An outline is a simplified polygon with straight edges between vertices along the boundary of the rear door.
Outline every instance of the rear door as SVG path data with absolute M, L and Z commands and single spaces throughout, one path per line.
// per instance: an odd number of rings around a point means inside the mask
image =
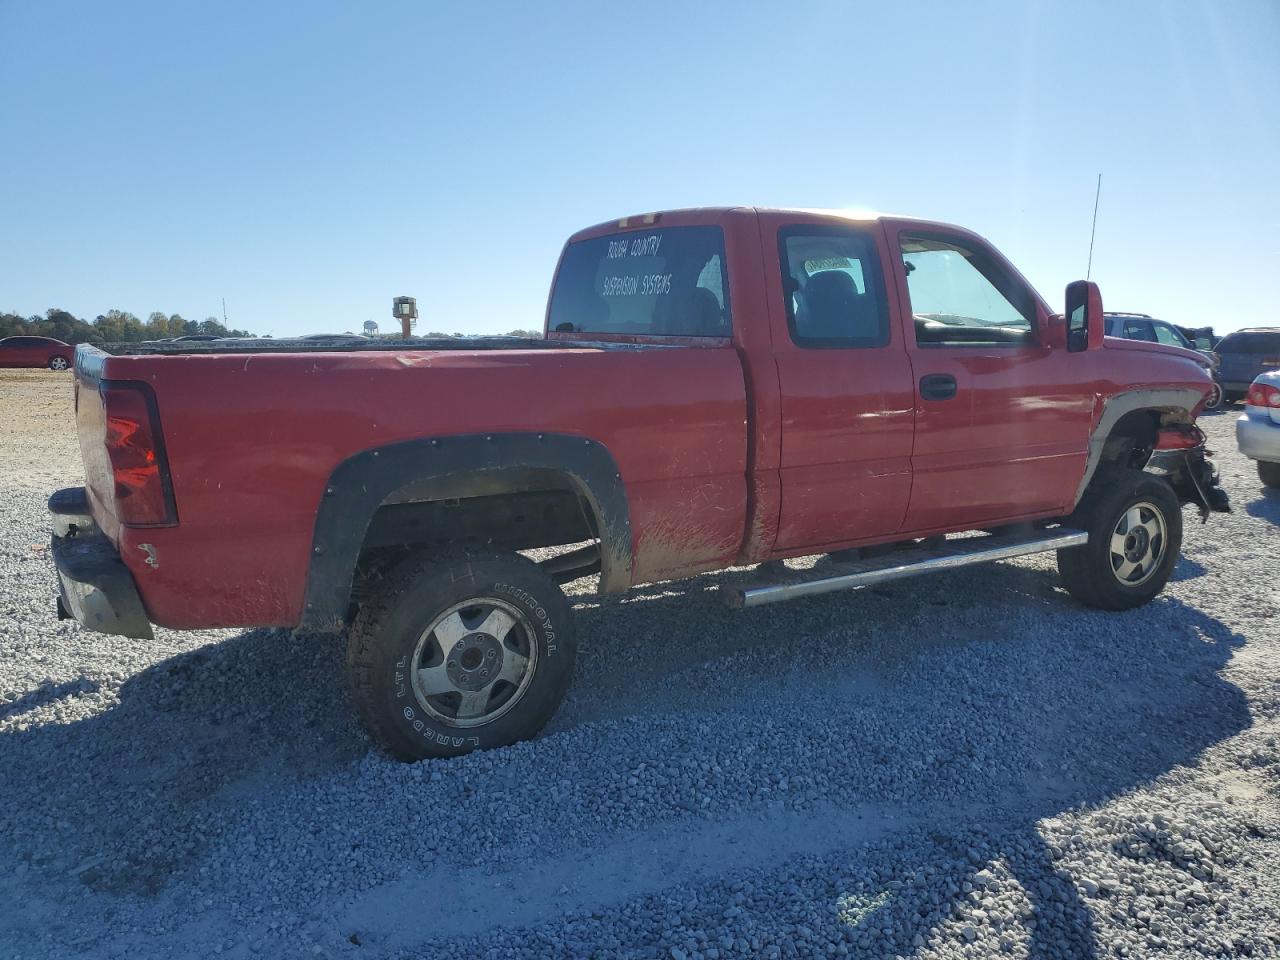
M 883 234 L 874 223 L 844 223 L 790 214 L 760 214 L 774 353 L 780 387 L 782 427 L 780 470 L 782 501 L 775 550 L 790 551 L 888 535 L 900 529 L 910 496 L 913 413 L 911 370 L 897 323 L 896 295 L 885 282 Z
M 1046 342 L 1048 312 L 1027 283 L 1004 258 L 979 237 L 968 232 L 901 221 L 885 221 L 903 307 L 903 333 L 914 376 L 916 414 L 912 494 L 903 532 L 957 529 L 1052 514 L 1070 504 L 1084 469 L 1093 402 L 1093 390 L 1079 382 L 1082 366 L 1064 349 L 1052 349 Z
M 22 336 L 18 336 L 5 339 L 0 345 L 0 367 L 26 367 L 32 365 L 32 356 L 34 352 L 32 345 L 34 338 Z

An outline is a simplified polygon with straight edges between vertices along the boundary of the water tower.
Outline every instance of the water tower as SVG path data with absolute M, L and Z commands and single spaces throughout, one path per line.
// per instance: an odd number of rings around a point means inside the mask
M 365 334 L 370 337 L 376 337 L 379 332 L 379 326 L 376 321 L 369 320 L 363 323 L 363 330 Z

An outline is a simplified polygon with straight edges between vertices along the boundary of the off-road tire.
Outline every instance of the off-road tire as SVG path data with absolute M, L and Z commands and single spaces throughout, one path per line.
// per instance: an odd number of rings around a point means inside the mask
M 558 586 L 531 561 L 517 554 L 494 556 L 405 561 L 370 592 L 349 630 L 347 664 L 348 685 L 355 708 L 371 737 L 394 757 L 405 761 L 461 755 L 475 750 L 503 746 L 535 736 L 555 712 L 570 682 L 576 650 L 576 641 L 570 604 Z M 498 717 L 477 726 L 460 727 L 439 718 L 433 708 L 422 700 L 409 671 L 425 631 L 450 609 L 476 598 L 497 598 L 523 617 L 523 640 L 538 649 L 530 661 L 532 674 L 517 701 Z
M 1263 461 L 1257 461 L 1257 470 L 1260 481 L 1266 486 L 1270 488 L 1280 488 L 1280 463 Z
M 1064 585 L 1076 600 L 1090 607 L 1116 611 L 1138 607 L 1150 601 L 1164 588 L 1179 558 L 1182 532 L 1181 506 L 1169 483 L 1155 476 L 1133 468 L 1113 468 L 1095 478 L 1081 503 L 1065 524 L 1089 532 L 1087 545 L 1057 550 L 1057 563 Z M 1123 583 L 1113 568 L 1112 539 L 1122 518 L 1134 505 L 1148 504 L 1160 513 L 1164 528 L 1162 553 L 1152 571 L 1140 584 Z

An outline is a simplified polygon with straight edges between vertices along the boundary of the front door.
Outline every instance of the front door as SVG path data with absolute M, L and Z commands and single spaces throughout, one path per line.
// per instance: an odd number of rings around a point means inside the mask
M 873 224 L 802 223 L 790 215 L 760 215 L 782 412 L 780 474 L 782 498 L 775 550 L 785 552 L 893 534 L 901 526 L 910 496 L 913 407 L 911 370 L 896 317 L 896 292 L 887 288 L 882 265 L 887 253 L 882 232 Z
M 914 376 L 916 416 L 912 463 L 913 489 L 903 532 L 957 529 L 1052 514 L 1071 504 L 1085 464 L 1093 398 L 1077 384 L 1080 366 L 1065 349 L 1052 349 L 1045 341 L 1047 310 L 1013 267 L 980 238 L 963 231 L 922 230 L 908 222 L 887 222 L 888 241 L 896 250 L 897 281 L 904 301 L 904 334 Z

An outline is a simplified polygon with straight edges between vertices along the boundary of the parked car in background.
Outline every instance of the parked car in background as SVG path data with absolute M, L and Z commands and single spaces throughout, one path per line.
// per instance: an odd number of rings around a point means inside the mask
M 1201 352 L 1210 352 L 1215 348 L 1221 337 L 1217 336 L 1211 326 L 1197 327 L 1193 328 L 1175 324 L 1173 326 L 1189 341 L 1193 344 L 1194 348 Z
M 1245 328 L 1222 337 L 1215 350 L 1221 362 L 1218 377 L 1222 385 L 1226 402 L 1235 402 L 1244 398 L 1251 385 L 1261 374 L 1280 369 L 1280 328 L 1274 327 Z
M 1245 411 L 1237 422 L 1237 439 L 1240 452 L 1256 462 L 1260 479 L 1267 487 L 1280 488 L 1280 370 L 1259 375 L 1247 390 Z
M 14 336 L 0 339 L 0 368 L 39 368 L 46 367 L 52 370 L 67 370 L 74 363 L 75 347 L 57 339 L 37 336 Z
M 1141 313 L 1106 312 L 1106 335 L 1127 339 L 1161 343 L 1193 350 L 1197 347 L 1172 324 Z
M 1224 392 L 1217 376 L 1219 361 L 1217 356 L 1212 350 L 1212 331 L 1208 328 L 1200 328 L 1196 333 L 1207 332 L 1203 342 L 1208 345 L 1202 348 L 1200 339 L 1191 340 L 1182 329 L 1173 324 L 1140 313 L 1108 312 L 1106 316 L 1106 334 L 1110 336 L 1169 345 L 1197 351 L 1209 359 L 1215 387 L 1203 407 L 1207 410 L 1217 409 L 1223 404 Z

